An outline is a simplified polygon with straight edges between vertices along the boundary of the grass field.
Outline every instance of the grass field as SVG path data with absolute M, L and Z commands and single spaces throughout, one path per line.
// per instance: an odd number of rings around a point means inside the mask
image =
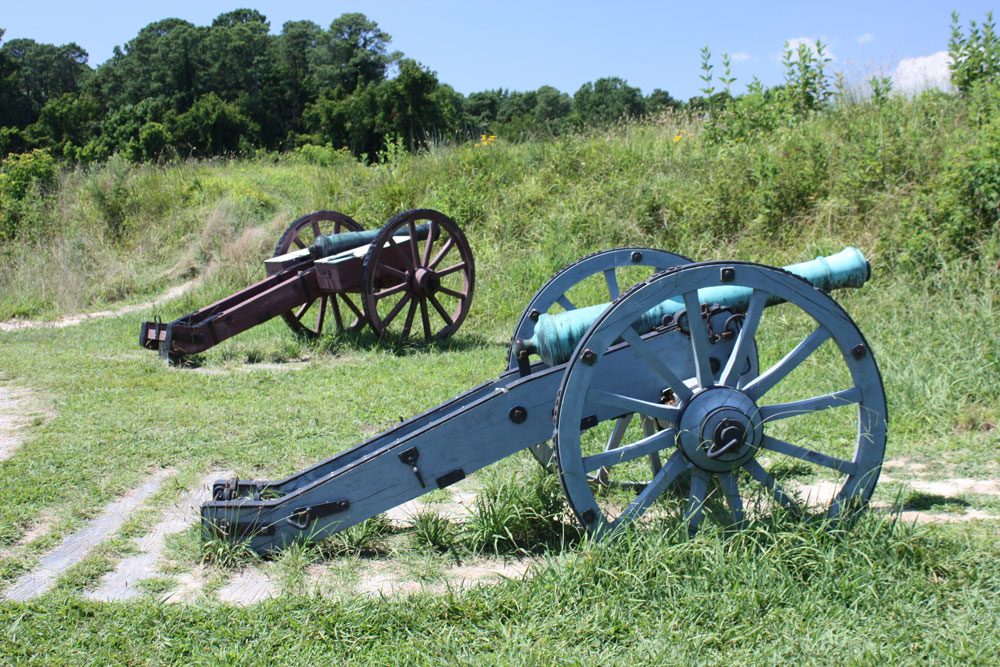
M 941 214 L 961 206 L 952 180 L 981 136 L 975 120 L 952 95 L 927 95 L 915 101 L 861 102 L 818 115 L 760 140 L 710 141 L 699 121 L 674 117 L 551 141 L 442 148 L 372 166 L 315 154 L 141 167 L 118 162 L 62 173 L 56 191 L 40 196 L 30 225 L 0 253 L 0 318 L 47 319 L 152 300 L 168 288 L 198 278 L 184 295 L 148 308 L 69 326 L 0 331 L 0 388 L 30 394 L 17 448 L 0 465 L 0 587 L 8 590 L 58 545 L 157 474 L 165 480 L 106 538 L 29 602 L 0 602 L 1 662 L 33 664 L 459 664 L 883 663 L 995 664 L 1000 653 L 1000 500 L 997 233 L 995 224 L 974 227 Z M 655 521 L 599 545 L 581 536 L 562 508 L 560 487 L 525 452 L 462 481 L 456 493 L 436 492 L 405 528 L 378 520 L 317 547 L 297 545 L 267 562 L 219 544 L 202 545 L 193 526 L 166 535 L 156 572 L 128 602 L 100 602 L 88 597 L 166 514 L 213 472 L 276 479 L 329 456 L 503 371 L 512 328 L 531 295 L 556 269 L 592 251 L 628 244 L 663 248 L 699 260 L 730 258 L 782 265 L 856 246 L 872 261 L 873 278 L 864 288 L 835 294 L 871 342 L 885 382 L 891 420 L 886 467 L 871 511 L 852 527 L 828 529 L 765 512 L 736 536 L 709 525 L 690 541 L 679 522 Z M 171 320 L 257 280 L 279 234 L 297 215 L 320 208 L 337 208 L 373 229 L 403 209 L 436 207 L 460 222 L 475 252 L 477 281 L 471 315 L 453 339 L 425 348 L 395 348 L 366 335 L 333 335 L 311 343 L 295 337 L 278 318 L 198 356 L 196 368 L 168 368 L 136 342 L 140 323 L 156 312 Z M 274 597 L 246 606 L 222 601 L 235 577 L 265 577 Z M 509 573 L 468 588 L 459 579 L 477 568 Z M 761 354 L 781 349 L 780 318 Z M 406 584 L 396 591 L 371 584 L 377 575 Z M 190 593 L 180 605 L 160 601 L 183 588 Z M 829 436 L 820 422 L 813 437 Z

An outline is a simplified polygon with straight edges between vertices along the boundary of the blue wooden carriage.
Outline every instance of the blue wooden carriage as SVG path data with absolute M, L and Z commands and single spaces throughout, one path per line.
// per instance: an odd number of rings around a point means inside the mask
M 856 248 L 781 269 L 740 261 L 693 262 L 678 255 L 648 248 L 623 248 L 593 254 L 561 270 L 533 296 L 514 329 L 504 374 L 282 481 L 220 480 L 202 509 L 204 533 L 247 541 L 258 553 L 276 550 L 296 539 L 320 539 L 438 488 L 445 488 L 481 468 L 526 448 L 558 475 L 572 513 L 590 533 L 602 537 L 646 516 L 676 517 L 693 535 L 707 515 L 733 528 L 743 524 L 764 498 L 805 514 L 812 500 L 809 490 L 785 483 L 778 471 L 807 469 L 833 491 L 822 509 L 830 519 L 848 516 L 865 505 L 877 484 L 886 442 L 887 412 L 882 380 L 869 344 L 846 312 L 828 293 L 836 288 L 861 287 L 870 277 L 869 263 Z M 600 291 L 604 298 L 585 306 L 576 294 L 593 297 Z M 623 291 L 637 271 L 646 278 Z M 587 281 L 600 289 L 582 290 Z

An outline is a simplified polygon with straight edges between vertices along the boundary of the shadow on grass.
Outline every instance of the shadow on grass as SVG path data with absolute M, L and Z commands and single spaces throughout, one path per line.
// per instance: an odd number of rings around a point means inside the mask
M 937 494 L 918 492 L 915 491 L 908 494 L 903 500 L 899 507 L 903 511 L 926 511 L 934 509 L 946 511 L 960 511 L 971 506 L 969 502 L 960 498 L 945 496 Z
M 333 357 L 350 352 L 363 351 L 380 351 L 400 358 L 421 353 L 461 352 L 476 349 L 489 348 L 506 349 L 506 345 L 475 335 L 462 335 L 445 339 L 410 341 L 403 342 L 380 337 L 369 329 L 358 331 L 340 331 L 315 340 L 291 334 L 292 339 L 288 344 L 274 348 L 254 347 L 225 351 L 220 361 L 241 364 L 248 366 L 271 364 L 276 365 L 303 363 L 310 357 Z M 172 356 L 169 363 L 171 367 L 183 369 L 199 369 L 214 366 L 219 361 L 207 358 L 203 353 L 184 356 Z
M 462 334 L 443 339 L 433 339 L 428 341 L 413 339 L 402 341 L 393 337 L 385 338 L 379 336 L 367 327 L 356 331 L 340 331 L 324 336 L 313 343 L 314 349 L 324 353 L 335 355 L 343 352 L 360 350 L 364 351 L 373 350 L 383 351 L 400 357 L 422 352 L 459 352 L 487 347 L 506 348 L 504 344 L 495 342 L 474 334 Z

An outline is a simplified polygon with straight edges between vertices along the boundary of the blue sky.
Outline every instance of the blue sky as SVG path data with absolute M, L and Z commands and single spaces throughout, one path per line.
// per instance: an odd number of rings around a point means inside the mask
M 343 12 L 361 11 L 392 35 L 392 46 L 437 72 L 439 79 L 465 94 L 488 89 L 531 90 L 547 84 L 572 94 L 584 83 L 605 76 L 619 76 L 646 93 L 660 87 L 681 100 L 700 93 L 700 48 L 710 46 L 718 72 L 723 51 L 733 56 L 734 92 L 742 92 L 755 74 L 768 86 L 781 82 L 780 53 L 785 40 L 820 40 L 829 45 L 834 67 L 854 82 L 876 73 L 895 75 L 898 87 L 912 87 L 944 76 L 951 10 L 958 10 L 966 27 L 970 19 L 983 20 L 992 3 L 975 0 L 931 1 L 751 2 L 667 2 L 524 1 L 486 2 L 443 0 L 374 0 L 350 3 L 313 0 L 173 0 L 169 3 L 99 0 L 88 2 L 0 0 L 0 24 L 9 39 L 22 37 L 57 44 L 75 41 L 88 51 L 92 67 L 110 58 L 114 45 L 123 45 L 148 23 L 174 16 L 204 26 L 219 14 L 240 7 L 253 7 L 267 16 L 275 33 L 285 21 L 309 19 L 324 27 Z

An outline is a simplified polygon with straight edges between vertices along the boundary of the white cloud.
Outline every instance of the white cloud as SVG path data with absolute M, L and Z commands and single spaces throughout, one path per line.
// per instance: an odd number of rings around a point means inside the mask
M 948 51 L 941 51 L 928 56 L 909 58 L 902 59 L 891 74 L 894 91 L 909 94 L 914 94 L 932 88 L 947 90 L 951 87 L 949 66 L 951 59 Z
M 862 35 L 856 38 L 857 43 L 862 46 L 863 46 L 875 40 L 875 36 L 870 32 Z
M 732 54 L 731 58 L 732 62 L 743 62 L 748 60 L 752 57 L 748 53 L 744 52 L 738 52 L 733 54 Z
M 787 44 L 786 49 L 790 49 L 792 52 L 793 59 L 797 59 L 798 50 L 800 45 L 805 45 L 811 50 L 814 56 L 817 55 L 817 39 L 808 37 L 795 37 L 787 40 Z M 836 57 L 826 40 L 820 39 L 823 42 L 824 56 L 832 62 L 836 62 Z M 778 61 L 783 58 L 784 53 L 778 54 Z

